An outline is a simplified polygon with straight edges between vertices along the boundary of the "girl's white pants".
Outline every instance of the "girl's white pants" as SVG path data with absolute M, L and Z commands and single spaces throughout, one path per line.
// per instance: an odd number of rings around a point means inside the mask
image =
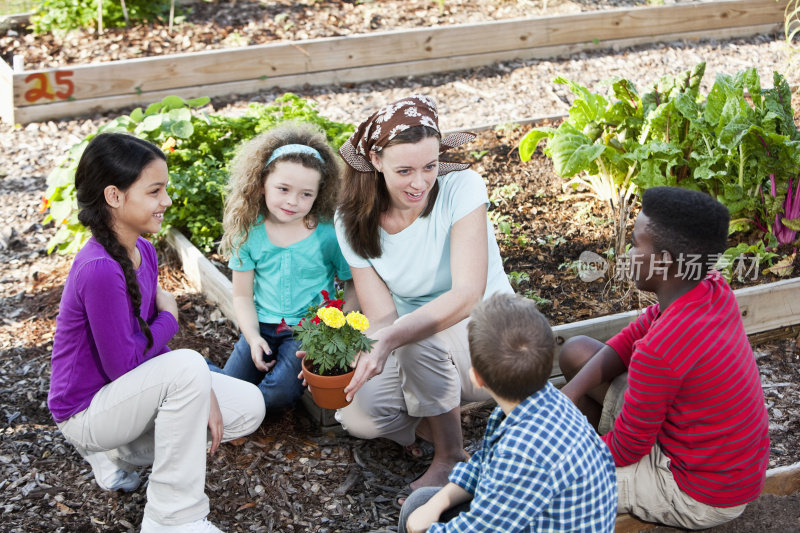
M 258 428 L 265 414 L 264 402 L 259 389 L 252 384 L 210 371 L 203 357 L 195 351 L 182 349 L 160 355 L 144 363 L 100 389 L 88 407 L 57 426 L 83 457 L 88 452 L 105 451 L 110 459 L 122 469 L 131 471 L 137 466 L 152 465 L 144 514 L 163 525 L 179 525 L 203 518 L 209 513 L 209 503 L 204 491 L 207 448 L 210 439 L 207 428 L 210 406 L 210 389 L 214 390 L 221 410 L 224 426 L 223 442 L 250 434 Z

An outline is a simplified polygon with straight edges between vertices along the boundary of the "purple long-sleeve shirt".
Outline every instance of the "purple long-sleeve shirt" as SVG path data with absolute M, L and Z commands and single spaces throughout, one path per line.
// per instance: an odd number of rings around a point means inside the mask
M 136 270 L 141 296 L 140 315 L 148 322 L 153 338 L 153 346 L 146 351 L 147 340 L 134 315 L 131 300 L 128 294 L 122 268 L 95 239 L 91 238 L 75 258 L 65 283 L 56 324 L 51 364 L 52 368 L 48 405 L 56 422 L 61 422 L 88 407 L 94 396 L 102 387 L 148 360 L 169 350 L 166 344 L 178 332 L 178 324 L 174 316 L 166 311 L 158 312 L 155 305 L 158 275 L 157 255 L 153 245 L 142 237 L 138 239 L 137 246 L 142 258 L 140 267 Z

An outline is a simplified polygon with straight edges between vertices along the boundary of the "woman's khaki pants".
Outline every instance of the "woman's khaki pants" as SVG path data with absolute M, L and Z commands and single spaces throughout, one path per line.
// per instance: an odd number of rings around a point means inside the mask
M 383 372 L 367 381 L 355 395 L 351 405 L 337 411 L 336 418 L 351 435 L 366 439 L 381 437 L 390 439 L 402 445 L 414 443 L 416 427 L 422 418 L 436 416 L 450 411 L 464 402 L 485 400 L 490 398 L 488 393 L 473 386 L 469 378 L 470 359 L 467 335 L 468 318 L 422 341 L 398 348 L 388 358 Z

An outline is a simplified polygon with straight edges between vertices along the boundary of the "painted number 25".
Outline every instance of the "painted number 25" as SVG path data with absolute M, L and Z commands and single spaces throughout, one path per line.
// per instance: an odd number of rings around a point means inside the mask
M 33 73 L 25 78 L 25 83 L 31 85 L 31 88 L 26 91 L 24 95 L 25 100 L 30 103 L 34 103 L 42 99 L 52 100 L 57 99 L 65 100 L 71 97 L 75 88 L 73 81 L 70 79 L 74 71 L 68 70 L 43 73 Z M 54 82 L 51 82 L 50 74 L 54 74 Z

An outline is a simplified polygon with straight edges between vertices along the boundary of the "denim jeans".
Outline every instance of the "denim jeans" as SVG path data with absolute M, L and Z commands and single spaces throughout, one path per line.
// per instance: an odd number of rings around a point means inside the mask
M 267 412 L 291 406 L 299 400 L 305 390 L 297 376 L 301 370 L 302 360 L 294 353 L 300 349 L 300 343 L 294 339 L 291 330 L 276 335 L 277 324 L 259 323 L 260 334 L 268 343 L 272 351 L 272 357 L 276 357 L 276 363 L 269 372 L 265 373 L 257 369 L 252 361 L 250 347 L 243 335 L 241 335 L 223 369 L 222 373 L 257 385 L 263 396 Z

